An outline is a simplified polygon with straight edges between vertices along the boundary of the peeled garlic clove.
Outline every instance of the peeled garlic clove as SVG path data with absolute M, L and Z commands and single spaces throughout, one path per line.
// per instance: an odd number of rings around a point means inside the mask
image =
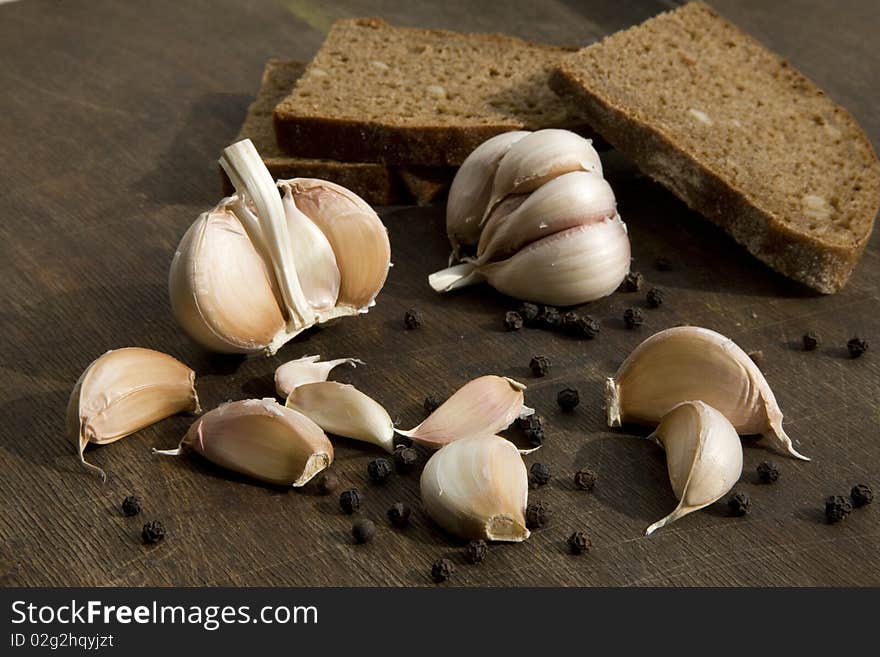
M 67 411 L 67 423 L 68 431 L 77 444 L 79 459 L 84 466 L 106 478 L 103 470 L 86 462 L 83 453 L 87 443 L 109 444 L 174 414 L 186 411 L 196 413 L 200 411 L 194 383 L 195 374 L 190 368 L 167 354 L 149 349 L 130 347 L 108 351 L 89 365 L 80 377 L 71 394 Z
M 615 375 L 606 382 L 606 405 L 608 426 L 619 426 L 625 422 L 652 425 L 658 423 L 665 414 L 682 401 L 700 399 L 721 412 L 732 424 L 739 434 L 762 434 L 770 438 L 777 449 L 804 460 L 810 460 L 797 452 L 782 427 L 782 413 L 765 377 L 747 354 L 729 338 L 705 328 L 686 326 L 670 328 L 655 334 L 640 344 L 623 363 Z
M 506 377 L 487 375 L 470 381 L 458 390 L 419 425 L 410 430 L 397 432 L 427 447 L 437 448 L 451 442 L 467 438 L 491 435 L 506 428 L 524 412 L 524 385 Z
M 394 428 L 392 420 L 385 409 L 377 402 L 351 385 L 330 381 L 324 381 L 297 386 L 291 393 L 287 399 L 286 405 L 308 417 L 329 433 L 378 445 L 390 453 L 394 451 Z
M 373 304 L 375 298 L 385 282 L 390 264 L 390 245 L 385 227 L 375 212 L 363 199 L 344 187 L 322 180 L 302 178 L 281 181 L 289 187 L 295 204 L 325 235 L 334 252 L 341 277 L 337 304 L 357 313 Z
M 526 131 L 514 131 L 500 134 L 482 143 L 465 159 L 455 176 L 449 190 L 446 211 L 446 220 L 447 234 L 456 253 L 461 245 L 475 245 L 480 238 L 480 223 L 490 198 L 494 177 L 501 159 L 505 155 L 512 145 L 530 133 Z
M 364 363 L 357 358 L 343 358 L 327 361 L 320 361 L 320 355 L 308 356 L 286 362 L 276 369 L 274 377 L 277 394 L 285 400 L 295 388 L 305 384 L 326 381 L 331 371 L 340 364 L 349 364 L 353 367 Z
M 515 142 L 501 160 L 494 178 L 491 196 L 483 216 L 487 217 L 496 204 L 508 195 L 531 192 L 550 180 L 565 173 L 581 170 L 594 172 L 602 176 L 602 165 L 598 154 L 593 147 L 591 141 L 567 130 L 559 129 L 543 129 L 532 133 Z
M 517 449 L 511 442 L 494 435 L 486 435 L 461 439 L 446 445 L 432 455 L 425 466 L 420 479 L 421 499 L 426 511 L 435 522 L 448 531 L 464 539 L 520 542 L 528 538 L 530 533 L 526 526 L 525 515 L 528 493 L 528 477 L 525 465 Z
M 734 486 L 741 476 L 743 458 L 741 442 L 735 429 L 725 416 L 703 401 L 686 401 L 676 406 L 663 417 L 652 436 L 666 451 L 668 471 L 673 491 L 680 503 L 672 513 L 651 525 L 646 531 L 646 535 L 690 513 L 705 507 L 721 498 Z
M 175 450 L 152 450 L 158 454 L 176 456 L 188 448 L 222 467 L 271 484 L 300 487 L 331 464 L 333 459 L 333 447 L 323 430 L 302 414 L 282 406 L 272 399 L 253 399 L 226 403 L 207 413 L 194 422 Z

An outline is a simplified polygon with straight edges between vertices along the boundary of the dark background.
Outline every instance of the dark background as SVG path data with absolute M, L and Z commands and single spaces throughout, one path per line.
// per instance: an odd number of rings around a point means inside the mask
M 166 276 L 175 245 L 192 220 L 220 198 L 216 158 L 237 132 L 268 56 L 310 58 L 333 19 L 376 14 L 395 24 L 496 31 L 551 43 L 584 44 L 677 4 L 670 2 L 380 2 L 52 2 L 35 0 L 0 5 L 0 239 L 2 386 L 0 392 L 0 581 L 5 585 L 429 585 L 430 562 L 447 555 L 458 565 L 454 585 L 880 585 L 878 504 L 834 526 L 823 523 L 822 499 L 862 481 L 880 486 L 878 284 L 880 245 L 875 234 L 848 286 L 836 296 L 820 297 L 770 271 L 613 153 L 603 158 L 632 240 L 636 268 L 668 294 L 663 309 L 648 311 L 644 328 L 628 332 L 620 319 L 625 306 L 644 306 L 643 295 L 615 294 L 589 308 L 602 323 L 602 337 L 586 343 L 534 330 L 505 335 L 499 325 L 508 302 L 485 288 L 441 298 L 429 290 L 424 277 L 447 262 L 442 207 L 381 209 L 390 232 L 395 266 L 372 312 L 302 336 L 272 359 L 209 356 L 177 329 L 167 302 Z M 418 424 L 425 394 L 448 395 L 468 379 L 487 372 L 512 376 L 528 384 L 527 402 L 548 418 L 548 444 L 526 460 L 550 463 L 555 479 L 529 497 L 553 504 L 554 522 L 523 545 L 493 547 L 481 567 L 465 566 L 457 543 L 418 511 L 418 475 L 396 477 L 381 490 L 368 483 L 365 464 L 379 453 L 339 440 L 335 468 L 343 482 L 365 491 L 364 511 L 380 528 L 373 544 L 354 547 L 334 497 L 320 498 L 310 489 L 278 490 L 236 478 L 194 457 L 174 460 L 150 456 L 150 447 L 174 447 L 192 419 L 177 416 L 110 446 L 88 450 L 88 459 L 109 472 L 106 485 L 79 468 L 63 422 L 69 391 L 86 364 L 106 350 L 133 344 L 167 351 L 196 369 L 203 406 L 272 393 L 271 372 L 284 360 L 307 354 L 361 357 L 368 366 L 336 373 L 380 400 L 402 427 Z M 603 427 L 602 382 L 640 341 L 654 331 L 684 322 L 713 328 L 764 354 L 763 366 L 786 416 L 786 428 L 812 463 L 774 456 L 783 474 L 773 487 L 758 485 L 754 467 L 770 453 L 748 440 L 741 488 L 752 495 L 753 511 L 744 519 L 730 518 L 720 502 L 645 539 L 643 529 L 675 507 L 661 451 L 647 441 Z M 877 146 L 880 133 L 876 2 L 717 2 L 711 4 L 799 67 L 855 115 Z M 411 529 L 387 528 L 384 511 L 397 498 L 417 508 Z M 576 528 L 590 532 L 595 548 L 580 559 L 566 554 L 564 540 Z M 169 528 L 165 542 L 149 549 L 140 544 L 140 525 L 158 518 Z M 575 413 L 563 416 L 554 406 L 558 388 L 578 386 L 583 401 Z M 586 465 L 600 473 L 594 494 L 573 491 L 571 473 Z M 554 372 L 544 380 L 530 377 L 527 361 L 538 353 L 552 357 Z M 856 333 L 869 339 L 874 348 L 858 361 L 846 358 L 845 342 Z M 122 518 L 118 503 L 132 491 L 143 496 L 143 516 Z M 825 338 L 818 353 L 799 352 L 799 336 L 810 328 Z M 405 333 L 401 316 L 415 306 L 426 316 L 423 329 Z M 658 254 L 673 259 L 675 271 L 658 273 L 651 266 Z

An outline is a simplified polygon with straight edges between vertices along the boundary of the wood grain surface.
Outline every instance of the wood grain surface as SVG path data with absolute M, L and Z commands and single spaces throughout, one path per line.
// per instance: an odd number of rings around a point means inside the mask
M 498 30 L 556 44 L 584 44 L 675 4 L 650 0 L 534 3 L 521 0 L 500 3 L 358 0 L 340 1 L 55 2 L 33 0 L 0 5 L 0 233 L 2 388 L 0 392 L 0 583 L 7 585 L 429 585 L 430 562 L 447 555 L 458 567 L 451 585 L 880 585 L 880 503 L 858 511 L 838 526 L 824 523 L 822 499 L 864 481 L 880 489 L 880 286 L 880 238 L 875 234 L 849 285 L 837 296 L 817 296 L 772 272 L 612 152 L 605 158 L 609 176 L 632 237 L 636 269 L 667 293 L 640 330 L 625 330 L 621 316 L 627 306 L 645 307 L 643 294 L 616 294 L 588 308 L 603 324 L 598 340 L 580 341 L 536 330 L 504 333 L 500 319 L 511 302 L 483 287 L 440 298 L 430 291 L 424 277 L 447 262 L 442 207 L 380 209 L 391 235 L 394 267 L 373 311 L 305 334 L 270 359 L 211 356 L 192 344 L 176 326 L 167 300 L 166 277 L 175 245 L 192 220 L 219 199 L 216 159 L 238 129 L 268 56 L 309 59 L 332 20 L 341 16 L 379 15 L 394 23 L 469 30 Z M 365 465 L 380 453 L 340 439 L 334 471 L 365 494 L 363 514 L 380 528 L 372 544 L 355 546 L 335 496 L 266 487 L 228 474 L 193 456 L 177 459 L 151 456 L 150 447 L 174 447 L 192 418 L 174 417 L 110 446 L 89 449 L 88 458 L 109 472 L 106 485 L 79 467 L 64 428 L 64 412 L 73 383 L 89 362 L 108 349 L 130 345 L 161 349 L 195 367 L 203 405 L 272 394 L 272 371 L 284 360 L 307 354 L 361 357 L 368 365 L 335 373 L 380 400 L 402 427 L 419 423 L 426 394 L 448 395 L 468 379 L 487 372 L 508 375 L 527 383 L 526 401 L 547 419 L 547 443 L 527 460 L 549 463 L 554 479 L 529 495 L 553 505 L 553 522 L 522 545 L 494 545 L 482 566 L 466 566 L 459 542 L 443 533 L 419 509 L 418 474 L 395 476 L 384 488 L 369 484 Z M 720 502 L 646 538 L 645 527 L 675 507 L 660 449 L 632 433 L 604 428 L 601 381 L 651 332 L 682 323 L 711 327 L 764 354 L 764 369 L 786 416 L 786 428 L 810 464 L 771 454 L 758 441 L 747 439 L 741 488 L 752 496 L 752 513 L 732 519 Z M 880 141 L 880 52 L 873 46 L 878 28 L 875 2 L 717 0 L 713 5 L 800 67 L 859 118 L 876 146 Z M 385 510 L 398 499 L 416 508 L 410 529 L 394 531 L 385 520 Z M 580 558 L 566 554 L 565 539 L 576 528 L 590 532 L 595 549 Z M 166 523 L 168 538 L 154 548 L 141 545 L 140 526 L 150 518 Z M 556 410 L 555 393 L 564 386 L 578 387 L 583 402 L 571 415 Z M 754 467 L 769 456 L 779 464 L 782 478 L 773 486 L 758 484 Z M 587 465 L 600 475 L 593 494 L 574 490 L 571 473 Z M 871 350 L 857 361 L 846 357 L 845 342 L 856 333 L 872 342 Z M 554 369 L 547 378 L 532 378 L 527 363 L 537 353 L 551 357 Z M 132 492 L 143 498 L 143 515 L 123 518 L 119 502 Z M 823 346 L 813 354 L 800 351 L 799 339 L 807 329 L 821 333 Z M 412 306 L 425 315 L 421 330 L 404 331 L 402 316 Z M 673 260 L 674 271 L 658 272 L 651 265 L 660 254 Z

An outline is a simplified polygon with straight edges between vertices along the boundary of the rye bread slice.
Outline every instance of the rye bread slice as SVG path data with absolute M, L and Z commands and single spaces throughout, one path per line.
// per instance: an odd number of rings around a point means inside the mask
M 458 165 L 483 141 L 503 131 L 552 127 L 588 130 L 579 111 L 570 109 L 550 89 L 547 81 L 554 65 L 570 50 L 531 43 L 505 35 L 461 33 L 449 31 L 393 27 L 381 20 L 362 18 L 336 21 L 321 48 L 290 95 L 275 110 L 276 133 L 284 151 L 303 157 L 328 157 L 348 161 L 378 161 L 389 164 Z
M 288 95 L 303 72 L 305 64 L 295 61 L 271 59 L 266 63 L 257 97 L 250 107 L 236 140 L 250 137 L 274 178 L 308 177 L 326 179 L 349 188 L 372 205 L 406 204 L 414 202 L 423 205 L 438 201 L 448 189 L 455 170 L 439 167 L 425 167 L 406 170 L 392 169 L 379 163 L 343 162 L 327 159 L 300 158 L 287 155 L 278 145 L 274 133 L 272 113 L 278 102 Z M 235 190 L 221 169 L 223 194 L 231 194 Z
M 601 136 L 632 159 L 641 170 L 667 187 L 694 209 L 713 221 L 761 260 L 783 274 L 824 293 L 835 293 L 846 283 L 869 238 L 880 201 L 880 164 L 866 135 L 851 116 L 798 71 L 702 3 L 694 2 L 611 36 L 564 59 L 551 80 L 554 89 L 583 111 Z

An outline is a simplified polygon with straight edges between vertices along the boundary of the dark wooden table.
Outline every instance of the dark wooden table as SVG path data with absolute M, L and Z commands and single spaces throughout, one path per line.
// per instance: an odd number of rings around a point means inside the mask
M 615 294 L 589 308 L 603 323 L 599 340 L 583 342 L 535 330 L 504 334 L 500 320 L 508 302 L 485 288 L 440 298 L 429 290 L 424 277 L 446 262 L 442 207 L 383 209 L 396 266 L 371 313 L 303 336 L 272 359 L 209 356 L 177 329 L 167 301 L 166 280 L 171 255 L 186 226 L 220 197 L 215 159 L 235 134 L 268 56 L 310 58 L 332 20 L 341 16 L 380 15 L 393 23 L 470 30 L 500 30 L 546 42 L 584 44 L 675 4 L 659 1 L 502 3 L 348 0 L 329 6 L 315 0 L 276 2 L 54 2 L 34 0 L 0 5 L 0 197 L 2 208 L 2 390 L 0 394 L 0 581 L 6 585 L 428 585 L 431 561 L 449 555 L 458 565 L 454 585 L 880 585 L 880 503 L 859 511 L 837 526 L 823 522 L 823 498 L 865 481 L 880 489 L 880 323 L 878 319 L 880 240 L 876 233 L 849 285 L 837 296 L 817 296 L 776 275 L 614 154 L 606 156 L 608 174 L 631 232 L 636 268 L 667 292 L 667 301 L 635 332 L 623 328 L 623 308 L 644 303 L 640 295 Z M 334 497 L 318 497 L 312 489 L 280 490 L 236 478 L 196 458 L 167 459 L 151 456 L 150 447 L 173 447 L 192 419 L 177 416 L 113 445 L 90 450 L 89 458 L 110 473 L 106 485 L 79 468 L 63 424 L 69 391 L 82 369 L 100 353 L 127 344 L 163 349 L 196 368 L 204 407 L 230 399 L 272 395 L 272 370 L 285 359 L 310 354 L 362 357 L 368 366 L 336 373 L 382 401 L 402 427 L 418 423 L 425 394 L 447 395 L 471 377 L 485 373 L 509 374 L 528 384 L 527 401 L 548 419 L 547 444 L 526 460 L 548 462 L 555 476 L 549 485 L 530 494 L 554 505 L 554 522 L 523 545 L 494 546 L 482 567 L 465 566 L 460 545 L 417 511 L 408 531 L 392 530 L 384 520 L 385 509 L 398 498 L 418 509 L 418 474 L 395 478 L 382 489 L 369 484 L 365 465 L 378 453 L 339 440 L 335 468 L 343 482 L 365 490 L 364 514 L 380 526 L 374 543 L 356 547 Z M 744 519 L 730 518 L 720 502 L 646 539 L 643 529 L 675 506 L 660 450 L 647 441 L 603 427 L 601 384 L 635 345 L 655 330 L 686 322 L 714 328 L 764 355 L 764 368 L 786 415 L 786 428 L 813 462 L 805 463 L 774 455 L 748 440 L 741 488 L 753 497 L 753 511 Z M 716 0 L 719 10 L 790 59 L 851 111 L 880 144 L 878 19 L 871 2 Z M 564 540 L 576 528 L 590 532 L 595 548 L 580 559 L 566 555 Z M 155 517 L 169 528 L 165 542 L 149 549 L 140 544 L 140 525 Z M 555 392 L 566 385 L 579 387 L 583 403 L 567 416 L 555 409 Z M 595 468 L 600 476 L 593 494 L 574 491 L 570 475 L 583 465 Z M 759 485 L 754 467 L 772 455 L 783 473 L 774 486 Z M 526 365 L 534 354 L 547 354 L 555 363 L 550 377 L 534 380 Z M 846 357 L 845 342 L 856 333 L 871 340 L 873 350 L 857 361 Z M 122 517 L 118 504 L 130 492 L 142 495 L 145 513 L 134 519 Z M 403 331 L 402 316 L 408 307 L 420 308 L 426 320 L 420 331 Z M 799 351 L 799 336 L 812 328 L 825 340 L 814 354 Z M 657 272 L 651 265 L 659 254 L 673 259 L 675 271 Z

